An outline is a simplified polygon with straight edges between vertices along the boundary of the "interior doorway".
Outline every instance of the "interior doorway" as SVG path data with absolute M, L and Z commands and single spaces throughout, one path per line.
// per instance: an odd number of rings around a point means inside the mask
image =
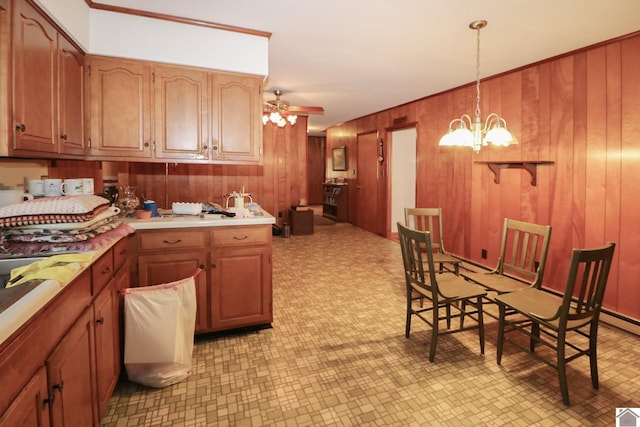
M 416 203 L 416 145 L 417 133 L 415 127 L 389 131 L 390 151 L 390 203 L 391 221 L 390 228 L 392 235 L 397 234 L 397 222 L 404 223 L 404 207 L 415 207 Z

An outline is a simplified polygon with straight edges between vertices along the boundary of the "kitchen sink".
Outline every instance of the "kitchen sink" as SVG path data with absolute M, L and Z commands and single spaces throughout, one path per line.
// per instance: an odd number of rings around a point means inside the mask
M 4 258 L 0 259 L 0 289 L 4 289 L 6 285 L 10 278 L 10 274 L 12 269 L 27 265 L 32 263 L 47 258 L 45 257 L 11 257 L 9 258 Z

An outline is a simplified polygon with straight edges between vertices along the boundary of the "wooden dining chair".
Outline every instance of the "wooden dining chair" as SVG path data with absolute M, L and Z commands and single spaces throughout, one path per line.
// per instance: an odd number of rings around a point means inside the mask
M 551 232 L 551 225 L 541 225 L 505 218 L 503 228 L 500 252 L 496 269 L 486 272 L 471 272 L 465 271 L 461 273 L 464 278 L 483 286 L 488 290 L 500 294 L 530 287 L 540 288 L 545 267 Z
M 593 249 L 573 249 L 564 295 L 560 296 L 542 289 L 530 288 L 500 295 L 495 298 L 499 308 L 499 319 L 497 349 L 497 364 L 501 364 L 504 341 L 510 343 L 556 369 L 558 373 L 563 403 L 568 406 L 569 399 L 566 370 L 567 363 L 582 356 L 589 356 L 593 389 L 598 389 L 599 384 L 597 362 L 597 336 L 600 312 L 615 247 L 615 243 L 609 243 L 605 246 Z M 529 349 L 505 335 L 513 332 L 519 332 L 529 337 Z M 538 342 L 555 351 L 553 359 L 534 352 Z M 582 336 L 582 342 L 574 340 Z M 514 311 L 517 315 L 506 315 Z M 585 336 L 588 340 L 588 346 L 584 341 Z
M 431 236 L 429 232 L 410 229 L 398 222 L 398 228 L 406 281 L 406 299 L 407 303 L 405 336 L 409 339 L 412 316 L 416 316 L 432 327 L 432 333 L 429 356 L 430 363 L 434 361 L 436 351 L 438 336 L 460 332 L 474 329 L 478 329 L 481 354 L 484 354 L 484 331 L 482 301 L 487 292 L 482 287 L 469 282 L 451 272 L 436 273 L 434 266 L 433 251 L 431 244 Z M 450 328 L 450 318 L 460 318 L 460 326 L 454 329 Z M 447 327 L 443 330 L 439 329 L 441 320 L 447 320 Z M 470 325 L 464 326 L 464 318 L 470 318 L 475 321 Z M 431 302 L 426 307 L 421 303 L 416 302 L 422 298 Z M 458 312 L 452 316 L 448 308 L 454 308 Z M 446 314 L 442 314 L 441 309 L 446 309 Z
M 404 212 L 405 216 L 405 226 L 415 230 L 423 231 L 427 231 L 431 234 L 432 242 L 433 256 L 434 264 L 439 266 L 440 273 L 446 268 L 451 269 L 457 275 L 459 275 L 459 267 L 461 260 L 449 254 L 445 251 L 443 237 L 442 213 L 440 208 L 405 208 Z

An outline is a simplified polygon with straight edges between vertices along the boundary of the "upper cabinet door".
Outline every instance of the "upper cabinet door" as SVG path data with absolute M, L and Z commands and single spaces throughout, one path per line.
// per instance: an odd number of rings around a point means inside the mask
M 236 74 L 217 73 L 212 75 L 212 122 L 212 146 L 213 160 L 228 163 L 257 163 L 261 161 L 262 155 L 262 109 L 261 78 L 257 76 L 248 76 Z
M 179 67 L 163 66 L 154 66 L 153 71 L 153 96 L 156 158 L 199 160 L 208 160 L 210 156 L 207 107 L 208 81 L 208 73 L 201 71 Z
M 105 159 L 137 159 L 150 157 L 152 147 L 150 117 L 150 75 L 149 66 L 143 62 L 91 57 L 89 61 L 90 99 L 90 145 L 89 156 Z
M 57 153 L 58 143 L 56 124 L 56 77 L 57 31 L 27 1 L 15 1 L 14 6 L 13 51 L 13 76 L 14 88 L 13 99 L 14 149 L 51 153 Z
M 84 55 L 80 52 L 63 36 L 59 34 L 59 68 L 59 121 L 59 152 L 63 154 L 84 155 L 84 124 L 83 119 L 84 97 Z

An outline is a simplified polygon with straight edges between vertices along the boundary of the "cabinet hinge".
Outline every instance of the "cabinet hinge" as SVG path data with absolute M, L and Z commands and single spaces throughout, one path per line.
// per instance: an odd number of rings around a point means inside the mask
M 151 73 L 152 77 L 152 83 L 155 83 L 155 72 L 153 72 Z
M 88 138 L 87 141 L 87 147 L 90 148 L 91 148 L 91 138 Z
M 87 73 L 88 77 L 91 77 L 91 65 L 88 65 L 87 68 Z

